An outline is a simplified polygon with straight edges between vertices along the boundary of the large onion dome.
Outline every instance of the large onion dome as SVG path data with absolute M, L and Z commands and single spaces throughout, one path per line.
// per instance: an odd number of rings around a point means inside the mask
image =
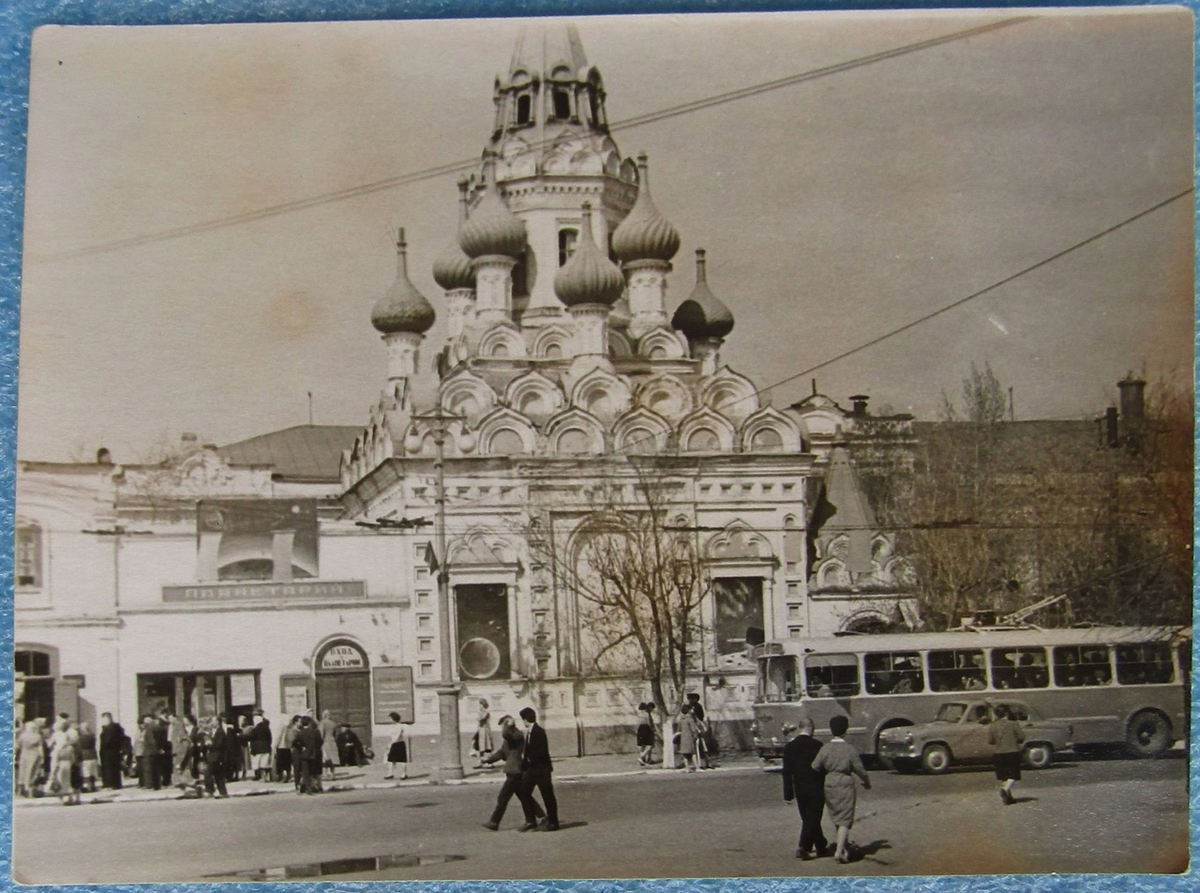
M 396 281 L 378 301 L 372 309 L 371 318 L 372 325 L 383 334 L 402 332 L 422 334 L 432 326 L 436 316 L 433 307 L 411 282 L 407 273 L 406 246 L 404 229 L 400 228 L 397 241 L 398 269 Z
M 639 178 L 639 191 L 635 204 L 625 219 L 614 231 L 612 244 L 615 255 L 623 262 L 652 259 L 669 262 L 678 250 L 680 243 L 679 231 L 656 209 L 650 194 L 647 155 L 643 153 L 638 156 Z
M 471 259 L 462 250 L 457 236 L 434 261 L 432 272 L 435 280 L 439 286 L 448 291 L 460 289 L 471 289 L 475 287 L 475 280 Z M 460 233 L 466 220 L 466 197 L 469 181 L 464 177 L 457 182 L 460 193 L 458 226 Z
M 734 318 L 729 308 L 714 295 L 707 285 L 705 265 L 705 251 L 699 248 L 696 252 L 697 274 L 697 282 L 690 295 L 676 310 L 672 319 L 672 327 L 683 332 L 688 338 L 701 338 L 708 337 L 725 338 L 734 327 Z
M 462 250 L 472 259 L 490 255 L 499 255 L 517 259 L 526 251 L 526 225 L 509 210 L 502 197 L 496 184 L 494 161 L 489 161 L 485 174 L 487 183 L 484 195 L 479 204 L 464 224 L 460 232 L 459 241 Z
M 582 206 L 583 213 L 581 230 L 576 250 L 567 263 L 558 270 L 554 279 L 554 289 L 561 302 L 568 307 L 585 304 L 598 304 L 611 305 L 619 299 L 625 287 L 625 279 L 621 271 L 600 249 L 595 243 L 592 231 L 591 204 L 586 202 Z

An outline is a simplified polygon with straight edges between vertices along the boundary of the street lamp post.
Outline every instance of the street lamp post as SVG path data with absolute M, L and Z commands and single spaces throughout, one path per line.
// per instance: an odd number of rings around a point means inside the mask
M 447 414 L 439 407 L 435 412 L 413 416 L 414 421 L 418 420 L 428 422 L 435 446 L 436 528 L 435 533 L 436 547 L 438 608 L 441 667 L 441 680 L 438 688 L 440 753 L 438 776 L 440 782 L 462 779 L 464 775 L 461 752 L 459 706 L 461 688 L 455 680 L 451 636 L 448 557 L 446 551 L 445 489 L 444 478 L 444 447 L 448 422 L 462 420 L 460 416 Z

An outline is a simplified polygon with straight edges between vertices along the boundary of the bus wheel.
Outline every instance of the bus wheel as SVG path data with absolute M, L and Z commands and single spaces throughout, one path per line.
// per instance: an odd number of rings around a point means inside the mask
M 1031 769 L 1045 769 L 1049 767 L 1052 761 L 1054 751 L 1051 745 L 1043 743 L 1039 743 L 1028 746 L 1024 751 L 1025 763 Z
M 932 774 L 942 774 L 948 771 L 951 761 L 951 755 L 949 750 L 945 745 L 933 744 L 926 747 L 922 753 L 921 765 L 925 772 Z
M 1126 741 L 1128 749 L 1135 755 L 1141 757 L 1151 757 L 1160 755 L 1171 746 L 1172 736 L 1170 724 L 1165 717 L 1154 711 L 1148 710 L 1136 714 L 1130 722 Z

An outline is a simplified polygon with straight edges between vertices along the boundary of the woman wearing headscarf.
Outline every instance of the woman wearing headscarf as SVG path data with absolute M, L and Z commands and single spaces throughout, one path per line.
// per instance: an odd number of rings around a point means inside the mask
M 856 802 L 856 789 L 855 776 L 861 779 L 864 789 L 871 789 L 870 780 L 858 754 L 843 738 L 849 726 L 848 717 L 836 714 L 830 721 L 831 740 L 822 747 L 813 760 L 812 769 L 825 773 L 824 791 L 826 813 L 835 824 L 837 834 L 835 857 L 838 862 L 845 863 L 849 861 L 848 837 L 854 821 Z
M 679 736 L 679 753 L 686 765 L 689 772 L 696 772 L 697 747 L 701 732 L 700 726 L 693 713 L 691 704 L 685 702 L 680 711 Z
M 32 797 L 43 776 L 44 768 L 44 739 L 35 721 L 25 722 L 16 740 L 18 755 L 17 780 L 17 790 L 20 797 Z

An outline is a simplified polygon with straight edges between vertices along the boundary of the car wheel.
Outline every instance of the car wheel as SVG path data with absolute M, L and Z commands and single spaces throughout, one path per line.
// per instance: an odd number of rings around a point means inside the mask
M 933 744 L 926 747 L 922 753 L 921 766 L 928 774 L 942 774 L 949 770 L 951 762 L 951 753 L 945 745 L 939 744 Z
M 1135 755 L 1141 757 L 1151 757 L 1160 755 L 1170 747 L 1172 742 L 1172 734 L 1170 724 L 1162 714 L 1150 710 L 1137 713 L 1129 723 L 1126 742 L 1129 750 Z
M 1054 750 L 1050 744 L 1038 743 L 1026 747 L 1024 754 L 1024 760 L 1027 767 L 1036 770 L 1048 768 L 1052 762 Z

